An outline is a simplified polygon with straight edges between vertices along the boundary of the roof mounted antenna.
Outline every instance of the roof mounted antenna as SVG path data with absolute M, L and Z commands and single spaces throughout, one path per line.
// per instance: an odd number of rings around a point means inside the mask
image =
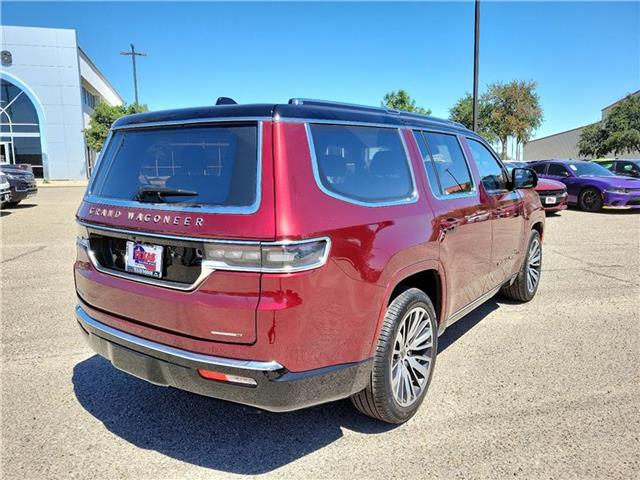
M 237 105 L 237 102 L 231 98 L 227 97 L 219 97 L 216 101 L 215 105 Z

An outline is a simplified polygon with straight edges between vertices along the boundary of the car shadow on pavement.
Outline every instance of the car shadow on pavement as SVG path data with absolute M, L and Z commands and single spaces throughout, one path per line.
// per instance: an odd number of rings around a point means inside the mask
M 380 434 L 398 427 L 378 422 L 357 412 L 348 399 L 289 413 L 272 413 L 179 390 L 152 385 L 115 369 L 106 359 L 96 355 L 74 366 L 72 379 L 76 396 L 82 407 L 103 423 L 109 431 L 140 448 L 150 449 L 179 460 L 200 466 L 230 473 L 245 474 L 259 474 L 269 472 L 323 448 L 341 438 L 345 429 L 366 434 Z M 448 328 L 439 339 L 440 354 L 502 304 L 511 302 L 498 297 L 490 300 Z
M 473 328 L 488 315 L 499 308 L 501 304 L 509 304 L 516 303 L 500 297 L 494 297 L 478 307 L 474 310 L 447 328 L 445 332 L 438 339 L 438 354 L 440 354 L 465 334 Z
M 153 450 L 173 458 L 196 465 L 229 473 L 246 474 L 257 474 L 269 472 L 331 444 L 343 436 L 342 428 L 366 434 L 377 434 L 392 430 L 395 426 L 377 422 L 357 412 L 348 399 L 289 413 L 271 413 L 178 390 L 153 385 L 117 370 L 106 360 L 96 355 L 74 366 L 72 379 L 76 396 L 83 408 L 100 421 L 114 434 L 138 447 Z

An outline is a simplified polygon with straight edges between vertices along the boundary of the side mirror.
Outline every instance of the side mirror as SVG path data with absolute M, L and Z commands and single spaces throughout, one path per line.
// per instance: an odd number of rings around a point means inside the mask
M 512 170 L 512 174 L 511 183 L 514 189 L 526 189 L 535 188 L 538 183 L 538 177 L 536 173 L 533 169 L 527 168 L 515 168 Z

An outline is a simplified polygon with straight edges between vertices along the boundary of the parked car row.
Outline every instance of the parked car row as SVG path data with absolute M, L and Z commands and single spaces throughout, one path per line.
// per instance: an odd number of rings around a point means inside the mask
M 2 207 L 12 207 L 17 205 L 22 201 L 36 195 L 38 190 L 35 178 L 33 174 L 26 165 L 7 164 L 0 164 L 0 171 L 8 183 L 8 193 L 5 193 L 4 186 L 0 191 L 1 203 Z
M 604 167 L 600 162 L 573 160 L 546 160 L 533 162 L 528 164 L 538 175 L 542 179 L 554 180 L 565 185 L 568 193 L 568 203 L 577 206 L 584 211 L 597 212 L 605 208 L 630 209 L 640 209 L 640 179 L 630 176 L 621 176 Z M 614 161 L 610 164 L 614 170 L 621 168 L 626 171 L 626 166 L 619 167 L 618 163 L 622 164 L 622 161 Z
M 561 182 L 544 178 L 539 178 L 535 190 L 539 195 L 542 206 L 546 213 L 554 213 L 567 209 L 568 200 L 567 187 Z M 525 162 L 513 161 L 505 162 L 505 166 L 511 175 L 514 168 L 530 168 L 529 164 Z

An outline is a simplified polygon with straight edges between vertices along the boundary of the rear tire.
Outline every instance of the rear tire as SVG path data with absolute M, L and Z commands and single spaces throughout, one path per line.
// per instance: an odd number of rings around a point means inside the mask
M 578 199 L 578 205 L 581 210 L 589 212 L 598 212 L 602 210 L 603 202 L 602 194 L 597 189 L 593 188 L 587 188 L 580 192 Z
M 536 293 L 540 282 L 542 259 L 542 249 L 540 233 L 536 230 L 532 230 L 530 234 L 527 250 L 522 266 L 515 279 L 510 285 L 505 285 L 501 290 L 501 294 L 509 299 L 524 302 L 532 300 Z
M 404 423 L 416 413 L 424 399 L 432 378 L 437 352 L 437 318 L 432 302 L 424 292 L 414 287 L 405 291 L 393 300 L 387 309 L 376 350 L 370 379 L 367 388 L 351 397 L 352 402 L 359 411 L 373 418 L 392 424 Z

